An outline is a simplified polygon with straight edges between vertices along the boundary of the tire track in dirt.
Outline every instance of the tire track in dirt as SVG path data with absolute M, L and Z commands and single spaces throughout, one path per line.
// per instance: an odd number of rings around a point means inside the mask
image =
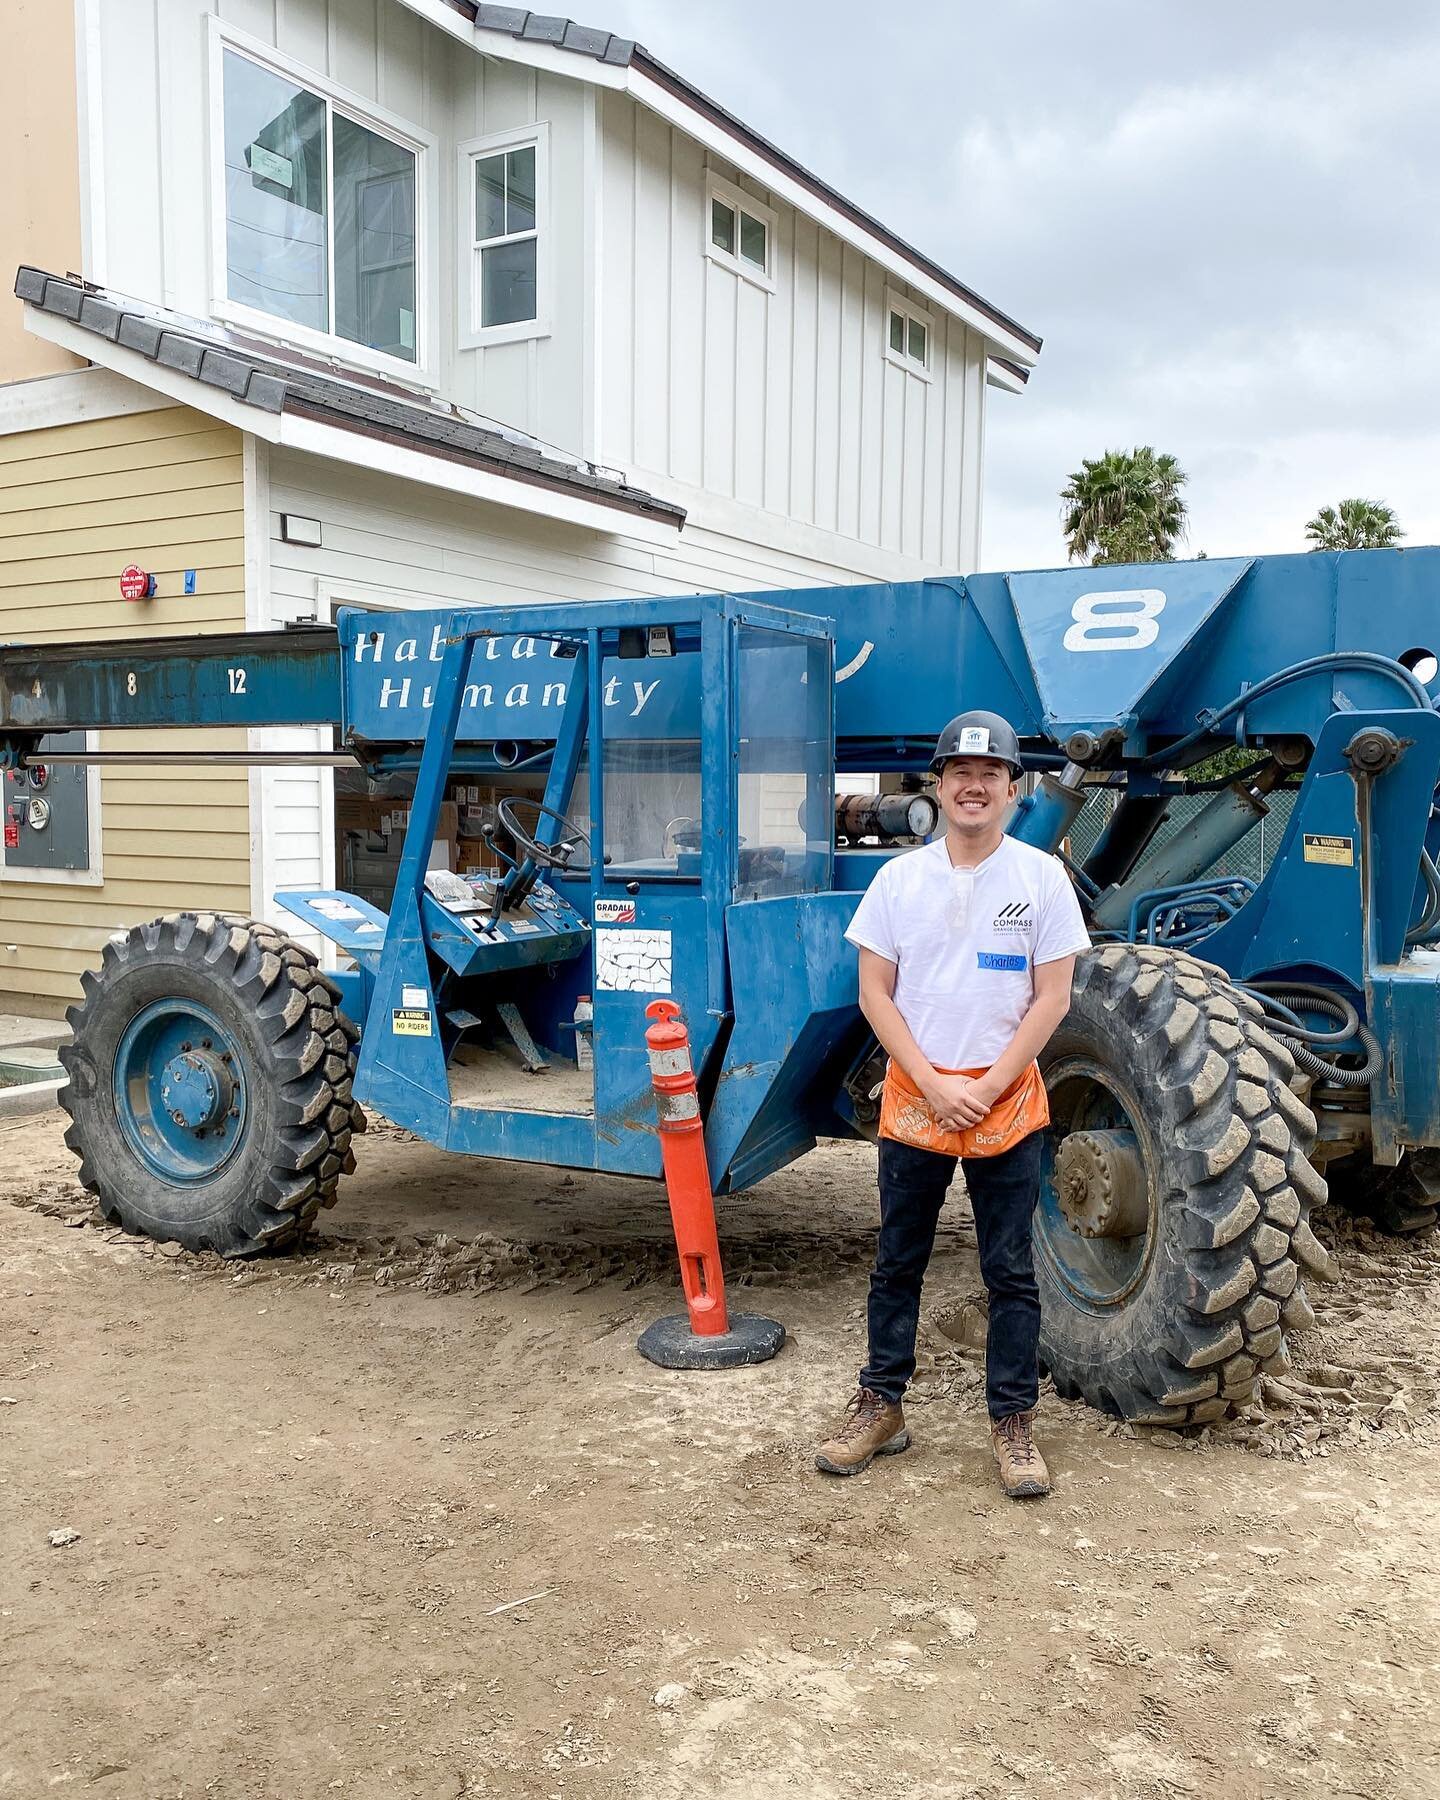
M 1328 1208 L 1315 1215 L 1319 1234 L 1339 1263 L 1340 1279 L 1313 1292 L 1314 1326 L 1289 1337 L 1289 1367 L 1264 1376 L 1256 1400 L 1230 1419 L 1181 1430 L 1130 1426 L 1058 1398 L 1047 1381 L 1046 1403 L 1090 1418 L 1102 1435 L 1149 1436 L 1199 1451 L 1226 1449 L 1301 1460 L 1364 1444 L 1440 1443 L 1440 1242 L 1437 1229 L 1406 1240 L 1385 1239 L 1366 1221 Z M 172 1263 L 188 1277 L 221 1281 L 238 1288 L 272 1283 L 284 1287 L 360 1285 L 445 1295 L 613 1288 L 618 1296 L 653 1286 L 675 1290 L 674 1240 L 645 1222 L 614 1218 L 589 1231 L 569 1220 L 566 1234 L 350 1232 L 331 1219 L 289 1251 L 236 1265 L 211 1254 L 190 1255 L 177 1244 L 156 1244 L 112 1228 L 72 1178 L 39 1175 L 7 1201 L 73 1229 L 94 1230 L 108 1245 L 158 1263 Z M 929 1291 L 944 1296 L 932 1307 L 923 1330 L 910 1406 L 946 1401 L 969 1413 L 983 1410 L 986 1300 L 977 1280 L 955 1294 L 973 1268 L 973 1236 L 968 1217 L 956 1217 L 937 1249 Z M 856 1282 L 870 1266 L 875 1240 L 871 1228 L 774 1226 L 751 1213 L 726 1223 L 723 1259 L 729 1288 L 801 1289 Z M 412 1135 L 378 1120 L 371 1136 L 403 1145 Z

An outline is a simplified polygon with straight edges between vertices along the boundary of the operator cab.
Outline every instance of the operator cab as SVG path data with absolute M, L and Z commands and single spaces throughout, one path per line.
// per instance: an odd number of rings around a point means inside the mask
M 720 1041 L 731 1001 L 725 915 L 736 904 L 829 890 L 833 873 L 832 635 L 827 621 L 725 596 L 405 616 L 405 639 L 444 648 L 445 663 L 428 681 L 429 709 L 389 910 L 348 894 L 283 894 L 280 901 L 354 955 L 364 993 L 361 1088 L 387 1115 L 461 1151 L 657 1174 L 644 1012 L 654 998 L 677 998 L 686 1012 L 697 1070 Z M 347 611 L 341 616 L 346 741 L 376 745 L 394 732 L 393 704 L 405 674 L 386 660 L 396 616 Z M 494 808 L 481 853 L 453 869 L 429 867 L 448 794 L 472 792 L 483 776 Z M 539 662 L 543 675 L 518 684 L 484 680 L 491 664 L 521 670 Z M 530 744 L 523 774 L 497 767 L 496 750 Z M 363 933 L 342 932 L 336 902 L 362 913 Z

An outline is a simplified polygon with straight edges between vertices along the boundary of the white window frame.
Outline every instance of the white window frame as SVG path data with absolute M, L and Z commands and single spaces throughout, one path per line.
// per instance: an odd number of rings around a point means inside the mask
M 885 359 L 893 365 L 916 377 L 928 381 L 932 379 L 936 341 L 934 319 L 930 312 L 896 291 L 886 288 L 886 307 L 882 332 L 882 347 Z M 906 339 L 908 347 L 909 322 L 913 320 L 926 329 L 927 357 L 923 363 L 911 357 L 908 352 L 896 352 L 890 344 L 890 318 L 892 313 L 899 313 L 906 321 Z
M 772 293 L 776 291 L 777 212 L 716 173 L 707 169 L 702 224 L 702 239 L 706 256 L 721 267 Z M 762 269 L 738 253 L 739 215 L 742 210 L 766 227 L 766 266 Z M 713 242 L 712 229 L 713 203 L 717 199 L 736 212 L 737 250 L 732 254 Z
M 469 139 L 458 145 L 459 243 L 459 317 L 458 348 L 465 350 L 546 337 L 551 334 L 551 294 L 552 232 L 550 214 L 549 162 L 550 128 L 548 121 L 538 121 L 501 132 Z M 475 235 L 475 164 L 486 157 L 534 145 L 536 152 L 536 319 L 483 327 L 480 322 L 481 287 L 477 277 L 479 248 Z
M 212 15 L 209 21 L 208 145 L 211 205 L 211 312 L 213 317 L 280 344 L 316 352 L 334 363 L 382 374 L 393 380 L 431 390 L 437 385 L 439 271 L 432 267 L 432 246 L 438 244 L 438 137 L 369 101 Z M 229 298 L 226 246 L 226 202 L 223 160 L 224 124 L 223 53 L 228 49 L 309 90 L 352 121 L 391 140 L 416 157 L 416 354 L 414 362 L 375 350 L 344 337 L 280 319 Z M 333 216 L 327 218 L 327 232 L 333 232 Z

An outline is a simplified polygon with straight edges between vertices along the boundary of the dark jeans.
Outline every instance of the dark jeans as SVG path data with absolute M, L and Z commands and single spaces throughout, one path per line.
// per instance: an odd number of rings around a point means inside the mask
M 975 1220 L 981 1270 L 990 1301 L 987 1347 L 987 1399 L 990 1416 L 997 1419 L 1034 1407 L 1038 1398 L 1038 1343 L 1040 1308 L 1031 1250 L 1031 1222 L 1038 1195 L 1042 1133 L 1036 1131 L 1009 1150 L 993 1157 L 966 1159 L 964 1172 Z M 883 1138 L 879 1145 L 880 1232 L 868 1303 L 869 1358 L 859 1383 L 891 1401 L 899 1401 L 913 1373 L 922 1281 L 932 1252 L 939 1214 L 959 1159 Z

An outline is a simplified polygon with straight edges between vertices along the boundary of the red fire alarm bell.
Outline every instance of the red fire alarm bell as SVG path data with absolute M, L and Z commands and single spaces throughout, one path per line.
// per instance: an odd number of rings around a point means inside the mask
M 155 593 L 155 579 L 153 575 L 142 569 L 138 565 L 130 564 L 121 572 L 119 585 L 122 598 L 128 601 L 135 601 L 152 597 Z

